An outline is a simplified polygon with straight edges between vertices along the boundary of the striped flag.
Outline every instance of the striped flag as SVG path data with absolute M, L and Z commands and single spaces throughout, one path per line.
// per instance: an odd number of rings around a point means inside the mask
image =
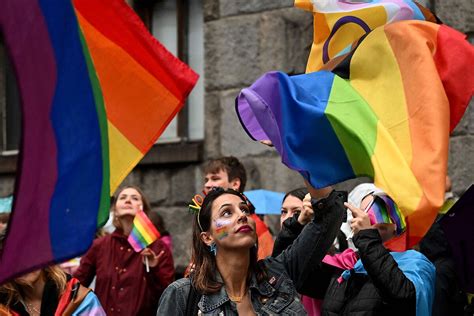
M 136 215 L 133 222 L 133 228 L 128 238 L 128 241 L 132 247 L 137 253 L 141 251 L 160 237 L 160 234 L 156 228 L 144 212 L 140 210 Z

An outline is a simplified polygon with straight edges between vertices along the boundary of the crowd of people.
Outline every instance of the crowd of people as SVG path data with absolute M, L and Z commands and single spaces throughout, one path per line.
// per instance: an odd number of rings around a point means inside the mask
M 109 233 L 99 234 L 88 251 L 80 259 L 80 266 L 71 270 L 53 266 L 34 271 L 0 286 L 0 315 L 276 315 L 472 315 L 472 305 L 468 305 L 466 294 L 460 288 L 448 244 L 441 229 L 436 223 L 415 250 L 391 252 L 384 243 L 402 232 L 396 218 L 381 220 L 376 213 L 379 208 L 394 206 L 393 201 L 380 189 L 369 183 L 358 185 L 350 194 L 330 188 L 315 189 L 305 181 L 306 187 L 291 190 L 284 196 L 281 207 L 280 231 L 274 233 L 274 240 L 259 239 L 259 230 L 266 226 L 252 204 L 243 193 L 247 181 L 245 168 L 236 157 L 223 157 L 209 161 L 204 170 L 203 195 L 195 214 L 192 232 L 192 255 L 186 276 L 175 281 L 175 270 L 172 254 L 172 239 L 160 214 L 152 210 L 146 196 L 139 187 L 125 185 L 116 192 L 111 207 L 111 221 L 114 229 Z M 134 252 L 127 239 L 132 229 L 134 217 L 140 210 L 144 211 L 160 232 L 160 238 L 140 252 Z M 92 284 L 94 291 L 86 288 Z M 148 261 L 148 273 L 144 261 Z

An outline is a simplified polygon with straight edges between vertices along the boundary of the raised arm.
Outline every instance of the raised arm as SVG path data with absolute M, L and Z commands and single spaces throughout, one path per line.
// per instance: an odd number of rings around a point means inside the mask
M 274 259 L 276 263 L 281 263 L 299 292 L 308 286 L 309 276 L 315 274 L 314 270 L 318 267 L 332 244 L 340 228 L 345 212 L 344 201 L 345 203 L 345 192 L 333 191 L 329 188 L 318 190 L 311 188 L 310 192 L 312 195 L 312 205 L 314 212 L 314 219 L 309 223 L 305 227 L 301 233 L 291 246 L 290 246 Z M 330 192 L 327 197 L 319 198 L 328 193 Z

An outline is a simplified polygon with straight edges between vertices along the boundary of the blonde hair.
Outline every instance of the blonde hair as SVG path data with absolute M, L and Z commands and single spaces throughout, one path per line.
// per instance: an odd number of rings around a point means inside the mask
M 60 297 L 63 293 L 66 288 L 67 281 L 67 277 L 66 273 L 57 266 L 51 266 L 43 269 L 42 268 L 40 277 L 46 281 L 48 280 L 52 280 L 56 286 Z M 0 293 L 6 295 L 6 306 L 8 307 L 16 303 L 20 302 L 23 298 L 23 288 L 28 285 L 19 283 L 14 280 L 0 286 Z

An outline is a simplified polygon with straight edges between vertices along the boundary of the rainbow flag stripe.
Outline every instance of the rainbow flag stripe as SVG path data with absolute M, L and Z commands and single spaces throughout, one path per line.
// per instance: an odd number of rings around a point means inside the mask
M 317 71 L 323 69 L 325 64 L 339 61 L 356 46 L 361 37 L 380 26 L 404 20 L 417 20 L 435 22 L 440 21 L 429 10 L 413 0 L 370 0 L 353 2 L 342 0 L 295 0 L 295 6 L 308 11 L 312 12 L 314 21 L 314 34 L 312 46 L 307 66 L 307 72 Z
M 141 251 L 160 237 L 159 232 L 143 211 L 139 211 L 136 215 L 133 222 L 133 228 L 128 238 L 128 241 L 136 252 L 140 252 Z
M 384 194 L 379 194 L 375 196 L 375 200 L 371 207 L 370 207 L 368 211 L 370 217 L 372 212 L 373 212 L 375 223 L 391 223 L 397 226 L 396 234 L 400 235 L 406 231 L 406 224 L 403 213 L 401 211 L 391 198 Z
M 33 269 L 56 262 L 61 262 L 84 253 L 92 242 L 97 228 L 108 219 L 110 194 L 150 148 L 182 106 L 197 79 L 197 75 L 186 65 L 172 55 L 149 33 L 130 7 L 122 0 L 2 0 L 0 6 L 0 28 L 4 36 L 7 49 L 17 76 L 22 110 L 22 140 L 12 218 L 0 263 L 0 282 Z
M 291 77 L 281 72 L 271 72 L 262 76 L 250 87 L 242 90 L 236 101 L 236 109 L 242 125 L 253 140 L 271 140 L 287 166 L 298 171 L 315 187 L 319 188 L 360 176 L 368 176 L 374 179 L 374 184 L 385 191 L 397 203 L 405 218 L 407 226 L 406 246 L 410 247 L 419 241 L 430 226 L 443 202 L 448 153 L 449 135 L 462 117 L 474 90 L 474 73 L 467 71 L 474 56 L 474 49 L 465 39 L 464 35 L 446 26 L 422 21 L 402 21 L 383 26 L 372 31 L 360 42 L 358 46 L 330 71 L 320 71 Z

